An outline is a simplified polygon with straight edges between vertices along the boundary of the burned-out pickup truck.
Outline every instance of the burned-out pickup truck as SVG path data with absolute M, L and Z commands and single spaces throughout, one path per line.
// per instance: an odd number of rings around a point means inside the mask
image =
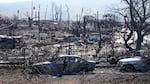
M 150 69 L 150 58 L 148 57 L 136 56 L 132 58 L 130 58 L 120 59 L 118 63 L 119 67 L 120 67 L 120 71 L 134 72 L 135 71 L 145 71 Z
M 32 69 L 33 73 L 42 74 L 47 74 L 56 75 L 71 74 L 80 73 L 78 72 L 86 71 L 84 72 L 93 71 L 95 69 L 96 63 L 95 61 L 88 61 L 84 59 L 79 56 L 75 55 L 61 55 L 57 57 L 51 61 L 42 62 L 38 63 L 32 65 Z

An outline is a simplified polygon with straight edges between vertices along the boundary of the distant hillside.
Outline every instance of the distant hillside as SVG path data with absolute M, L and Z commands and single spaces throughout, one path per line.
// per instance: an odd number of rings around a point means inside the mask
M 11 18 L 7 15 L 5 14 L 4 14 L 0 14 L 0 18 L 7 19 Z

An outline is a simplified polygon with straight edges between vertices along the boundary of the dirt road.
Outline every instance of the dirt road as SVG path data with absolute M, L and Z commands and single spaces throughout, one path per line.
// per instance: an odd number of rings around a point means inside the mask
M 88 74 L 76 75 L 65 75 L 61 77 L 56 77 L 49 75 L 38 75 L 26 74 L 21 70 L 7 70 L 1 69 L 0 72 L 0 84 L 149 84 L 150 80 L 150 72 L 140 73 L 142 72 L 130 73 L 123 73 L 118 71 L 117 68 L 96 68 L 94 72 L 86 73 Z

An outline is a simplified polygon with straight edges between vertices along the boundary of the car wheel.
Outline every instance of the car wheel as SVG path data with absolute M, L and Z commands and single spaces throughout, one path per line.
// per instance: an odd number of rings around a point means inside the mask
M 123 68 L 125 71 L 130 72 L 134 72 L 135 71 L 135 67 L 132 65 L 124 65 Z
M 83 72 L 81 73 L 85 73 L 84 74 L 88 72 L 88 70 L 89 69 L 85 68 L 81 70 Z

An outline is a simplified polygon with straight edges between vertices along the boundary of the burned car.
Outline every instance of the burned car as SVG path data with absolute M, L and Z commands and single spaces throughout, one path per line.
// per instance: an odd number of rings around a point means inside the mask
M 119 66 L 121 71 L 133 72 L 136 71 L 142 71 L 149 70 L 150 68 L 150 59 L 147 57 L 136 56 L 132 58 L 130 58 L 120 59 L 118 63 Z
M 61 55 L 57 57 L 51 61 L 42 62 L 38 63 L 32 65 L 32 69 L 33 73 L 44 74 L 58 75 L 62 74 L 60 75 L 65 74 L 73 74 L 81 72 L 85 71 L 83 72 L 93 71 L 95 69 L 96 63 L 95 61 L 88 61 L 84 59 L 79 56 L 75 55 Z

